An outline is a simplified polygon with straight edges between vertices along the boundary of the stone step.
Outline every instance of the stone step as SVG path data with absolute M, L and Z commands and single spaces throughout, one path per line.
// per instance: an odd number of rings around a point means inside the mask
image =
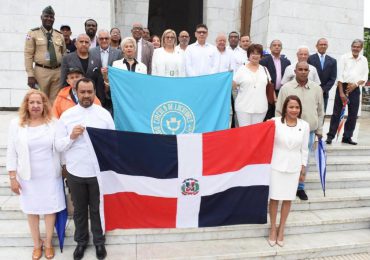
M 370 146 L 358 146 L 338 144 L 334 143 L 335 139 L 334 139 L 332 145 L 326 145 L 326 149 L 327 155 L 328 157 L 335 156 L 354 156 L 363 155 L 367 156 L 370 155 Z M 338 140 L 339 143 L 342 140 Z
M 253 238 L 245 238 L 221 240 L 195 241 L 189 241 L 166 243 L 157 242 L 155 243 L 144 243 L 113 245 L 107 245 L 107 250 L 108 254 L 107 259 L 111 260 L 132 259 L 222 259 L 262 259 L 266 260 L 295 259 L 311 259 L 313 258 L 346 255 L 351 254 L 357 255 L 362 254 L 366 255 L 369 251 L 370 243 L 370 230 L 359 230 L 327 232 L 297 235 L 285 235 L 285 245 L 283 248 L 276 246 L 270 248 L 265 237 Z M 0 247 L 0 258 L 10 260 L 30 258 L 32 251 L 32 247 L 16 246 L 18 247 Z M 66 245 L 62 253 L 56 247 L 56 255 L 54 259 L 58 260 L 71 259 L 75 247 L 75 243 L 72 245 Z M 95 259 L 95 251 L 93 247 L 89 246 L 86 251 L 84 259 Z M 357 260 L 363 258 L 344 258 Z M 343 258 L 333 258 L 338 260 Z
M 184 241 L 203 241 L 225 239 L 252 238 L 265 237 L 268 233 L 269 224 L 261 224 L 257 225 L 243 225 L 216 227 L 212 228 L 170 229 L 145 229 L 117 230 L 107 233 L 107 244 L 155 243 L 181 242 Z M 289 220 L 286 226 L 285 234 L 289 235 L 328 232 L 347 230 L 368 229 L 370 225 L 370 207 L 362 207 L 358 208 L 326 209 L 306 211 L 292 211 L 289 216 Z M 0 247 L 15 246 L 32 246 L 32 240 L 30 236 L 28 224 L 26 219 L 7 219 L 5 220 L 0 220 Z M 67 225 L 65 245 L 74 245 L 73 239 L 74 223 L 70 218 Z M 43 223 L 41 226 L 41 232 L 43 232 Z
M 370 156 L 366 156 L 363 155 L 359 156 L 328 156 L 327 161 L 327 172 L 338 171 L 370 171 Z M 309 165 L 309 171 L 317 171 L 317 168 L 316 163 L 314 160 L 310 160 Z
M 310 258 L 310 260 L 369 260 L 370 258 L 370 253 L 358 253 L 356 254 L 349 254 L 338 256 L 332 256 L 322 257 L 314 258 Z
M 306 189 L 309 200 L 307 201 L 302 201 L 297 198 L 292 202 L 292 211 L 305 211 L 325 209 L 355 208 L 358 207 L 370 207 L 370 189 L 366 187 L 367 188 L 358 188 L 336 189 L 327 189 L 325 198 L 321 189 L 314 190 Z M 21 211 L 19 204 L 19 197 L 15 195 L 10 196 L 0 196 L 0 220 L 15 219 L 19 220 L 27 218 Z

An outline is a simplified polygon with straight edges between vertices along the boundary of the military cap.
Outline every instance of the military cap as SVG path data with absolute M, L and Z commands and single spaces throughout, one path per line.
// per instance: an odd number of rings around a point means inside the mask
M 50 6 L 48 6 L 44 8 L 42 12 L 42 13 L 55 15 L 55 13 L 52 7 Z
M 70 32 L 71 28 L 69 25 L 63 24 L 65 25 L 61 25 L 60 30 L 63 30 L 65 28 L 69 30 Z

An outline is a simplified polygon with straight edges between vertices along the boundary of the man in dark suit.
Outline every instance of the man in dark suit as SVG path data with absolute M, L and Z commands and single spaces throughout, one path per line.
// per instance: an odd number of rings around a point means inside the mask
M 149 42 L 145 40 L 142 38 L 143 32 L 143 28 L 142 24 L 138 23 L 134 23 L 131 31 L 132 33 L 132 37 L 136 40 L 137 44 L 137 48 L 136 57 L 137 60 L 143 63 L 147 66 L 147 74 L 151 74 L 152 60 L 154 49 L 153 45 Z
M 286 68 L 291 64 L 290 60 L 285 57 L 285 55 L 281 55 L 282 47 L 282 41 L 275 39 L 270 44 L 271 55 L 268 55 L 261 60 L 260 64 L 266 67 L 271 77 L 271 80 L 275 87 L 275 92 L 277 97 L 281 86 L 281 80 L 284 74 Z M 275 105 L 270 104 L 266 115 L 265 120 L 272 118 L 275 114 Z
M 326 38 L 322 38 L 317 41 L 316 47 L 317 49 L 317 53 L 309 56 L 308 63 L 314 66 L 317 70 L 321 83 L 321 87 L 323 91 L 324 105 L 324 111 L 326 111 L 329 95 L 330 90 L 334 84 L 337 76 L 337 61 L 333 58 L 326 54 L 326 51 L 328 47 L 328 42 Z
M 99 46 L 98 46 L 89 50 L 92 59 L 97 61 L 99 69 L 100 69 L 101 73 L 100 73 L 96 83 L 96 94 L 102 104 L 102 106 L 112 113 L 112 103 L 109 89 L 108 76 L 108 66 L 112 66 L 112 63 L 116 60 L 122 59 L 122 51 L 118 49 L 110 48 L 110 34 L 108 30 L 99 30 L 98 35 L 98 40 Z
M 87 34 L 80 34 L 76 39 L 76 51 L 68 54 L 63 57 L 60 81 L 61 86 L 65 86 L 69 84 L 66 81 L 67 73 L 70 68 L 79 68 L 83 72 L 85 77 L 92 79 L 94 82 L 96 84 L 101 73 L 98 60 L 94 59 L 89 55 L 90 39 Z

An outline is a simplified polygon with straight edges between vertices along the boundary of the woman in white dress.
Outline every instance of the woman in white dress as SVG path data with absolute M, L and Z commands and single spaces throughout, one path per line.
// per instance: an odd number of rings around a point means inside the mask
M 9 131 L 7 153 L 7 170 L 9 174 L 11 190 L 20 196 L 20 205 L 23 212 L 27 214 L 28 221 L 34 245 L 32 259 L 41 259 L 43 246 L 45 246 L 45 256 L 48 260 L 54 257 L 54 250 L 52 244 L 52 239 L 55 221 L 56 213 L 66 208 L 65 197 L 63 190 L 63 183 L 61 173 L 61 166 L 59 156 L 54 147 L 55 129 L 56 122 L 52 119 L 52 114 L 48 98 L 41 91 L 32 89 L 25 96 L 19 110 L 19 118 L 15 118 L 10 124 Z M 39 225 L 39 215 L 44 215 L 46 230 L 46 241 L 41 240 Z
M 185 76 L 185 71 L 183 59 L 183 55 L 182 55 L 174 50 L 177 44 L 177 37 L 175 31 L 171 30 L 172 29 L 167 29 L 162 36 L 162 47 L 154 50 L 152 61 L 152 75 L 168 77 L 181 77 Z
M 244 126 L 262 122 L 268 109 L 268 103 L 266 95 L 266 85 L 271 79 L 267 70 L 261 65 L 259 65 L 263 52 L 263 47 L 259 44 L 253 44 L 247 49 L 247 54 L 249 62 L 245 65 L 240 67 L 234 75 L 233 86 L 237 88 L 238 92 L 235 102 L 235 109 L 238 121 L 240 126 Z
M 112 66 L 121 69 L 139 73 L 143 74 L 147 74 L 147 68 L 145 64 L 141 62 L 137 61 L 135 57 L 137 49 L 137 45 L 136 40 L 132 37 L 127 37 L 122 40 L 121 44 L 121 48 L 123 53 L 123 59 L 117 60 L 113 62 Z
M 271 228 L 268 239 L 271 247 L 277 244 L 282 247 L 284 244 L 284 232 L 286 221 L 290 211 L 291 203 L 296 197 L 296 192 L 298 185 L 298 181 L 304 181 L 305 177 L 305 168 L 308 158 L 309 124 L 300 118 L 302 113 L 302 105 L 298 96 L 292 95 L 286 98 L 283 105 L 282 112 L 282 116 L 274 118 L 275 122 L 275 137 L 273 153 L 271 164 L 270 191 L 269 196 L 270 196 L 269 209 Z M 282 201 L 280 221 L 279 228 L 276 227 L 276 222 L 279 200 Z

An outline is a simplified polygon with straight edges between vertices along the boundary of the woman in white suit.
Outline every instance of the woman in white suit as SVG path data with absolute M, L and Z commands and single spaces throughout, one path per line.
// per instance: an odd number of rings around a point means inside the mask
M 31 89 L 27 93 L 19 109 L 19 118 L 15 118 L 10 124 L 9 131 L 7 153 L 7 170 L 9 174 L 11 190 L 20 196 L 20 205 L 23 212 L 27 214 L 30 229 L 34 245 L 34 249 L 32 255 L 32 259 L 40 259 L 42 255 L 43 246 L 45 246 L 45 256 L 48 260 L 54 257 L 54 250 L 52 244 L 52 240 L 56 213 L 66 208 L 61 171 L 61 165 L 59 155 L 56 151 L 54 143 L 56 123 L 52 118 L 52 114 L 48 98 L 45 94 L 38 90 Z M 39 215 L 44 215 L 46 230 L 46 238 L 45 242 L 41 239 L 39 225 Z
M 185 69 L 182 54 L 175 51 L 175 47 L 177 44 L 177 37 L 175 31 L 171 30 L 172 29 L 168 29 L 163 32 L 161 43 L 162 41 L 162 47 L 154 50 L 152 61 L 152 75 L 168 77 L 185 77 Z
M 270 215 L 271 228 L 268 239 L 271 247 L 277 244 L 282 247 L 284 244 L 284 232 L 286 221 L 290 211 L 291 205 L 291 201 L 295 199 L 299 180 L 304 181 L 305 177 L 305 169 L 308 159 L 309 124 L 300 118 L 302 113 L 302 105 L 298 96 L 292 95 L 286 98 L 283 105 L 282 112 L 282 116 L 274 118 L 275 122 L 275 137 L 273 154 L 271 164 L 270 193 L 269 213 Z M 282 201 L 280 221 L 279 229 L 276 226 L 276 222 L 279 200 Z
M 145 64 L 141 62 L 137 61 L 135 57 L 137 49 L 137 45 L 136 40 L 132 37 L 127 37 L 122 40 L 121 44 L 121 48 L 123 53 L 123 59 L 117 60 L 113 62 L 112 66 L 121 69 L 139 73 L 146 74 L 147 74 L 147 68 Z

